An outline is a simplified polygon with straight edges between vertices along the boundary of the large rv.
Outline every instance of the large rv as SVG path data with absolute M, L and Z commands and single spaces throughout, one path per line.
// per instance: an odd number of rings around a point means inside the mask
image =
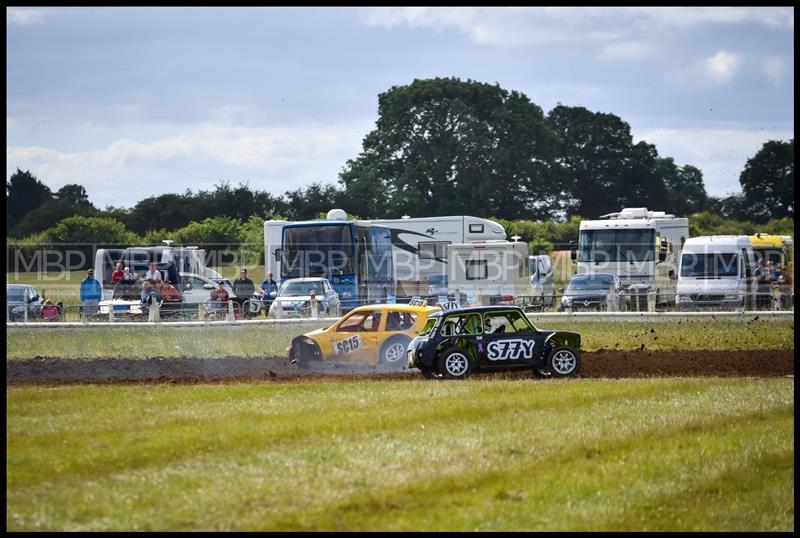
M 296 222 L 282 222 L 277 227 L 272 220 L 265 223 L 265 248 L 266 270 L 282 281 L 292 278 L 321 277 L 327 278 L 340 298 L 342 307 L 345 311 L 369 302 L 384 302 L 390 295 L 395 296 L 392 260 L 391 230 L 368 221 L 347 221 L 344 211 L 330 211 L 327 219 Z M 274 243 L 279 228 L 281 238 L 279 245 Z
M 506 230 L 499 224 L 486 219 L 469 216 L 443 216 L 437 217 L 361 220 L 357 223 L 379 226 L 388 229 L 391 237 L 394 278 L 397 282 L 418 281 L 426 281 L 428 277 L 445 275 L 447 264 L 447 248 L 450 244 L 492 240 L 506 240 Z M 284 227 L 304 224 L 277 220 L 272 220 L 264 222 L 265 253 L 265 272 L 271 272 L 277 277 L 283 274 L 280 257 L 274 254 L 284 246 Z M 344 220 L 346 216 L 343 210 L 333 209 L 328 214 L 328 220 Z M 310 225 L 317 221 L 307 221 L 304 225 Z
M 608 272 L 618 275 L 624 288 L 641 293 L 655 294 L 655 304 L 674 302 L 679 266 L 679 256 L 685 242 L 689 236 L 688 219 L 676 217 L 661 211 L 649 211 L 645 208 L 625 208 L 621 211 L 601 216 L 599 220 L 583 220 L 579 226 L 579 241 L 577 255 L 577 273 Z

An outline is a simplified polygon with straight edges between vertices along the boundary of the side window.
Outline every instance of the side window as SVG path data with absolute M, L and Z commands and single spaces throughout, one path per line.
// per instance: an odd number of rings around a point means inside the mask
M 484 280 L 488 278 L 488 269 L 487 260 L 466 260 L 466 280 Z
M 411 328 L 416 322 L 418 317 L 417 313 L 411 312 L 404 312 L 400 314 L 400 326 L 399 330 L 406 330 Z
M 360 331 L 375 332 L 380 331 L 380 327 L 382 315 L 380 311 L 370 312 L 361 324 Z
M 469 224 L 469 232 L 472 233 L 483 233 L 484 231 L 484 225 L 482 224 Z
M 352 314 L 343 320 L 336 329 L 337 332 L 356 332 L 360 331 L 366 317 L 372 313 L 370 312 L 358 312 Z
M 451 243 L 448 241 L 440 241 L 436 242 L 420 242 L 418 245 L 418 255 L 419 259 L 434 259 L 439 258 L 441 259 L 446 257 L 447 249 L 446 251 L 447 245 Z

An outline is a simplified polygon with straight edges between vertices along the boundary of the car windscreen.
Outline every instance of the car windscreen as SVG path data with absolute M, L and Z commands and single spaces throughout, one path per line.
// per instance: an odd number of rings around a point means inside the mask
M 24 302 L 24 288 L 7 288 L 7 302 Z
M 613 276 L 575 276 L 570 282 L 567 290 L 592 290 L 596 289 L 600 290 L 605 289 L 609 289 L 613 284 Z
M 279 296 L 308 296 L 313 290 L 316 295 L 323 295 L 323 287 L 321 282 L 286 282 L 279 292 Z
M 433 330 L 438 320 L 442 318 L 438 317 L 430 317 L 426 322 L 425 326 L 423 328 L 420 333 L 421 336 L 426 336 L 430 334 Z
M 681 277 L 735 277 L 738 273 L 738 261 L 739 257 L 737 253 L 686 253 L 682 255 L 681 264 Z

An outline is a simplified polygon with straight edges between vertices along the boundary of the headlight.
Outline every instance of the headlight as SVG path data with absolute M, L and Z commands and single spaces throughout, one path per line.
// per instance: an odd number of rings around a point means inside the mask
M 565 305 L 570 305 L 572 300 L 573 299 L 569 296 L 563 296 L 561 300 L 562 304 Z

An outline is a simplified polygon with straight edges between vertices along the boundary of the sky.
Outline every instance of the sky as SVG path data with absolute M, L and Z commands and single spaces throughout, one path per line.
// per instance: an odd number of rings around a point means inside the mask
M 746 163 L 768 141 L 794 138 L 794 7 L 501 8 L 277 7 L 231 8 L 57 8 L 7 7 L 7 180 L 17 169 L 28 170 L 54 191 L 68 183 L 82 184 L 96 207 L 129 207 L 149 196 L 211 189 L 222 180 L 279 195 L 315 182 L 334 183 L 349 159 L 358 157 L 364 136 L 376 126 L 379 95 L 393 87 L 432 77 L 453 77 L 493 84 L 523 93 L 547 113 L 560 103 L 619 116 L 630 125 L 633 138 L 656 145 L 659 155 L 702 169 L 707 193 L 716 196 L 742 191 L 738 179 Z

